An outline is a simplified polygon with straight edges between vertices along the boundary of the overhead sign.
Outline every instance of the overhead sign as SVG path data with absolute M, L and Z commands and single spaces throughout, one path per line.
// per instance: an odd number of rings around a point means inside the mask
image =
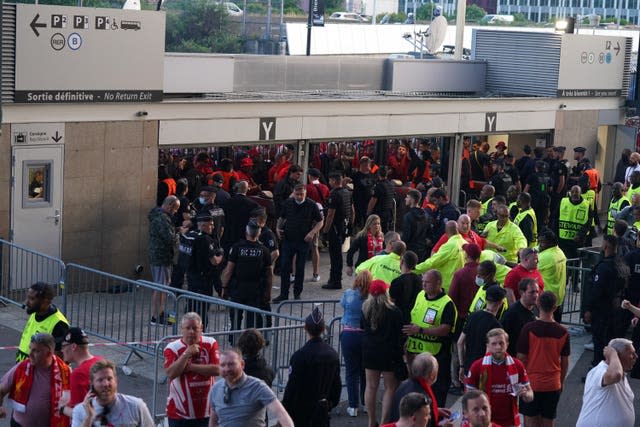
M 162 100 L 164 60 L 165 12 L 86 8 L 25 4 L 16 4 L 16 37 L 15 88 L 14 103 L 81 103 L 104 102 L 156 102 Z
M 627 41 L 626 37 L 616 37 L 570 34 L 565 34 L 562 40 L 557 92 L 558 96 L 567 97 L 604 97 L 621 96 L 623 86 L 625 62 L 628 58 L 626 49 Z
M 272 117 L 267 118 L 259 118 L 259 140 L 269 141 L 270 140 L 275 140 L 276 136 L 276 118 Z
M 485 132 L 496 132 L 497 117 L 497 113 L 495 112 L 488 112 L 486 113 L 485 114 Z
M 65 136 L 65 127 L 64 123 L 28 123 L 24 124 L 11 124 L 11 141 L 12 145 L 48 145 L 63 144 Z

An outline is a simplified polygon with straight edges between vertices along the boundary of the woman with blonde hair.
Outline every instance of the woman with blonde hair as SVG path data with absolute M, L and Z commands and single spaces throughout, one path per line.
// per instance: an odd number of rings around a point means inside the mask
M 391 407 L 395 391 L 400 381 L 396 374 L 403 371 L 406 378 L 406 367 L 403 360 L 403 352 L 402 315 L 400 311 L 391 301 L 387 293 L 388 284 L 381 280 L 374 280 L 369 287 L 369 295 L 362 305 L 362 318 L 361 322 L 364 332 L 362 343 L 363 364 L 365 369 L 366 382 L 365 401 L 369 419 L 369 427 L 377 426 L 376 411 L 376 397 L 381 374 L 384 380 L 384 388 L 382 404 L 381 424 L 388 422 L 391 411 Z
M 369 215 L 362 230 L 352 239 L 346 257 L 346 274 L 350 277 L 353 273 L 353 269 L 366 260 L 376 255 L 384 249 L 384 235 L 382 231 L 380 216 L 373 214 Z M 356 251 L 359 253 L 354 267 L 353 258 Z
M 362 363 L 362 339 L 364 332 L 360 324 L 363 303 L 369 294 L 369 287 L 372 281 L 372 274 L 367 270 L 362 270 L 355 278 L 352 288 L 345 291 L 341 299 L 340 303 L 343 308 L 343 315 L 341 321 L 342 330 L 340 334 L 340 343 L 345 364 L 345 375 L 349 405 L 347 409 L 348 416 L 357 417 L 360 401 L 364 404 L 365 378 L 365 372 Z

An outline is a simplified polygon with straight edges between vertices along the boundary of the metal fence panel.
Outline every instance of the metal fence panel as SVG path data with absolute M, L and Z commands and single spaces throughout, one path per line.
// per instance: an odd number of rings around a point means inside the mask
M 301 319 L 304 319 L 312 312 L 313 308 L 317 306 L 323 314 L 324 319 L 333 319 L 342 315 L 342 308 L 339 300 L 328 300 L 286 300 L 279 303 L 275 308 L 275 312 L 284 315 L 297 317 Z
M 54 302 L 65 312 L 65 265 L 61 260 L 0 239 L 0 300 L 7 303 L 22 306 L 26 298 L 27 291 L 33 283 L 40 281 L 54 285 L 57 297 Z

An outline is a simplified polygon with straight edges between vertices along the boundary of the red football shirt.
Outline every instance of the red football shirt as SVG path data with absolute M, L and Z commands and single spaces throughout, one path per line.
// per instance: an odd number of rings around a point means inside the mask
M 79 403 L 83 402 L 90 388 L 90 370 L 94 363 L 104 358 L 100 356 L 93 356 L 93 357 L 83 362 L 74 369 L 72 371 L 70 377 L 71 397 L 68 406 L 72 408 Z
M 208 402 L 208 394 L 214 381 L 213 377 L 208 377 L 193 373 L 184 373 L 170 382 L 169 387 L 169 393 L 167 405 L 167 416 L 171 419 L 198 419 L 210 417 L 210 408 Z M 191 364 L 219 364 L 218 342 L 212 337 L 202 337 L 200 344 L 200 355 L 191 359 Z M 169 343 L 164 351 L 165 369 L 177 360 L 188 347 L 181 339 Z
M 526 269 L 521 265 L 519 264 L 511 270 L 505 277 L 504 286 L 505 289 L 510 289 L 514 292 L 516 301 L 520 299 L 520 295 L 518 285 L 521 280 L 525 278 L 531 278 L 536 279 L 539 286 L 539 291 L 541 294 L 544 290 L 544 282 L 542 277 L 538 269 L 531 271 Z

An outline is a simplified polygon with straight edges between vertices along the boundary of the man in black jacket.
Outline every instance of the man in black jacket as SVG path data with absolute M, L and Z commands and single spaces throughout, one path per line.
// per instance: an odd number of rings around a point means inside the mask
M 226 225 L 225 230 L 221 240 L 226 253 L 228 253 L 230 247 L 244 237 L 245 228 L 250 216 L 252 210 L 260 207 L 257 202 L 247 197 L 247 192 L 249 188 L 247 181 L 239 181 L 235 187 L 236 192 L 224 206 L 224 212 Z
M 373 189 L 373 193 L 369 201 L 367 209 L 367 215 L 375 214 L 379 216 L 381 220 L 382 231 L 385 233 L 393 230 L 393 222 L 394 200 L 395 190 L 393 184 L 388 178 L 388 169 L 384 166 L 379 168 L 377 174 L 378 180 Z
M 408 210 L 403 216 L 402 229 L 402 239 L 407 246 L 407 250 L 415 252 L 418 257 L 418 262 L 424 261 L 428 255 L 428 244 L 427 239 L 430 233 L 431 227 L 430 221 L 425 212 L 420 206 L 421 194 L 418 190 L 412 189 L 407 192 L 405 199 L 405 204 Z
M 337 353 L 333 348 L 323 341 L 321 337 L 325 327 L 323 315 L 316 306 L 305 321 L 305 330 L 308 336 L 308 341 L 304 346 L 293 354 L 290 360 L 290 372 L 288 381 L 282 401 L 283 405 L 293 420 L 296 427 L 328 427 L 330 418 L 329 411 L 339 403 L 342 385 L 340 375 L 340 361 Z

